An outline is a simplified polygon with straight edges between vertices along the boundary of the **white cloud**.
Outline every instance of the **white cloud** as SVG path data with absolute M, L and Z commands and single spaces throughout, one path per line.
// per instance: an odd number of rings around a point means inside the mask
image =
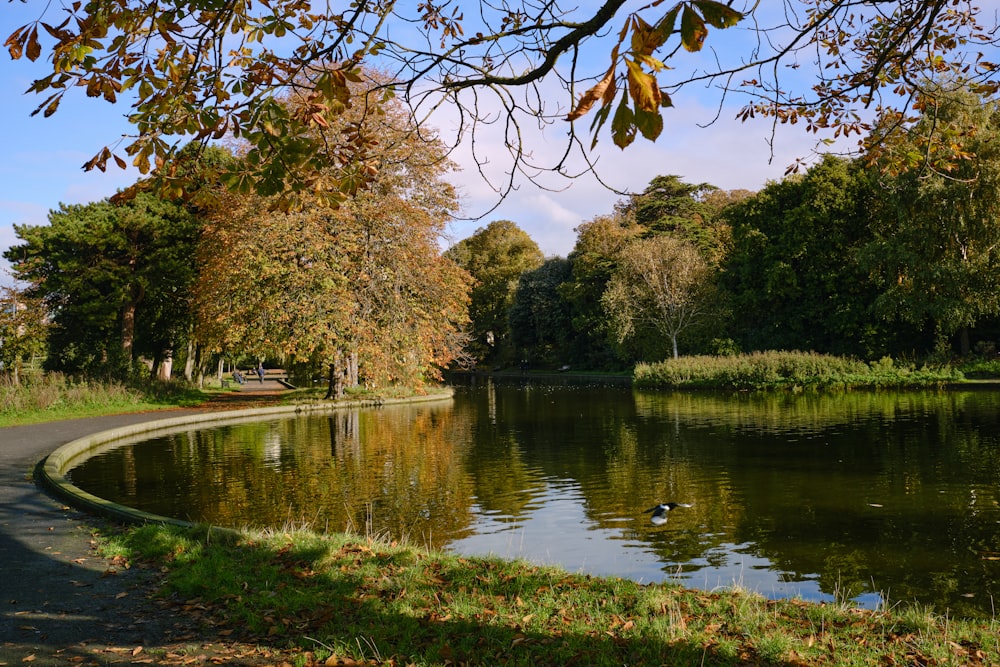
M 810 159 L 818 137 L 806 133 L 799 125 L 773 128 L 768 121 L 758 120 L 743 123 L 735 119 L 735 108 L 727 110 L 708 127 L 699 127 L 714 116 L 715 110 L 692 103 L 664 111 L 665 130 L 655 143 L 639 138 L 623 151 L 612 144 L 610 136 L 602 135 L 594 155 L 598 177 L 588 173 L 572 179 L 549 173 L 538 178 L 549 190 L 540 188 L 522 176 L 516 182 L 517 186 L 495 210 L 489 211 L 500 196 L 483 182 L 469 153 L 458 151 L 453 156 L 465 169 L 454 178 L 463 194 L 464 213 L 468 216 L 486 215 L 475 221 L 459 221 L 452 224 L 453 242 L 466 237 L 493 220 L 510 219 L 535 239 L 545 254 L 566 256 L 576 242 L 574 227 L 599 215 L 610 213 L 621 196 L 616 191 L 641 192 L 656 175 L 675 174 L 688 183 L 706 182 L 724 189 L 761 189 L 768 181 L 781 179 L 787 167 L 799 158 Z M 558 121 L 543 132 L 528 137 L 536 164 L 553 165 L 564 153 L 565 125 Z M 503 181 L 511 166 L 505 150 L 494 150 L 488 167 L 493 182 Z M 503 146 L 502 137 L 490 136 L 488 131 L 478 138 L 480 145 Z M 567 171 L 583 170 L 582 161 L 578 158 Z

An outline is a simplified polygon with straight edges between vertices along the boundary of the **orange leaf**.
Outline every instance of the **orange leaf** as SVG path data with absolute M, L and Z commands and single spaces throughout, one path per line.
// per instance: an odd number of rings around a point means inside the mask
M 20 59 L 23 54 L 23 48 L 20 40 L 18 39 L 20 31 L 17 31 L 8 37 L 4 45 L 8 47 L 9 54 L 12 60 Z
M 627 59 L 626 63 L 628 67 L 628 75 L 629 93 L 635 104 L 636 109 L 640 109 L 649 112 L 658 112 L 662 98 L 662 94 L 653 75 L 644 71 L 638 63 L 633 60 Z
M 26 55 L 30 61 L 35 61 L 40 57 L 41 51 L 41 47 L 38 38 L 38 30 L 36 26 L 30 33 L 27 43 L 26 50 Z
M 604 98 L 606 92 L 613 82 L 614 78 L 614 65 L 612 65 L 601 80 L 584 94 L 579 100 L 575 109 L 567 115 L 566 120 L 573 121 L 588 113 L 595 103 L 600 99 Z

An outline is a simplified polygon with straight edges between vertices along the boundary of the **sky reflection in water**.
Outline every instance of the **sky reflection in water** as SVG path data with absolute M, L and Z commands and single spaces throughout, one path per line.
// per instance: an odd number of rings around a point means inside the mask
M 276 525 L 303 520 L 320 529 L 370 532 L 464 553 L 520 557 L 590 574 L 622 576 L 644 582 L 674 581 L 709 590 L 736 584 L 772 597 L 798 596 L 813 601 L 849 598 L 865 606 L 914 600 L 953 614 L 990 615 L 1000 576 L 1000 392 L 948 392 L 772 396 L 644 393 L 622 388 L 486 385 L 459 388 L 453 403 L 347 412 L 307 419 L 261 422 L 174 434 L 109 451 L 72 472 L 74 482 L 97 495 L 155 513 L 224 525 Z M 672 512 L 665 527 L 650 526 L 646 507 L 668 500 L 695 504 Z

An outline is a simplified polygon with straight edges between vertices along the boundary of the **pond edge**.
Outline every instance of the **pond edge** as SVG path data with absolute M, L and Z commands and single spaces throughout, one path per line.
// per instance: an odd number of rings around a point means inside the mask
M 190 528 L 203 524 L 150 513 L 104 499 L 81 489 L 68 480 L 65 475 L 68 470 L 97 449 L 137 435 L 165 434 L 174 431 L 185 430 L 192 425 L 220 425 L 250 421 L 270 416 L 296 416 L 337 412 L 345 409 L 378 408 L 383 406 L 452 400 L 455 392 L 449 388 L 445 392 L 402 398 L 370 399 L 280 406 L 223 411 L 214 411 L 146 422 L 103 431 L 79 438 L 62 445 L 42 460 L 37 469 L 37 477 L 42 485 L 73 507 L 115 520 L 133 524 L 155 523 Z M 212 527 L 216 531 L 239 532 L 230 528 Z

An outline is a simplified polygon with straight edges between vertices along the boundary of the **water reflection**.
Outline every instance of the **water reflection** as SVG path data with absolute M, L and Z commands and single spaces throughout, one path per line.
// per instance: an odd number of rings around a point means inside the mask
M 348 411 L 321 417 L 252 423 L 176 434 L 113 450 L 72 471 L 73 482 L 99 495 L 152 512 L 224 525 L 272 526 L 304 521 L 320 529 L 371 532 L 468 553 L 492 553 L 563 565 L 569 569 L 649 581 L 674 580 L 709 589 L 736 583 L 772 596 L 799 595 L 808 599 L 852 598 L 866 605 L 911 599 L 959 614 L 991 614 L 1000 571 L 1000 392 L 880 393 L 781 396 L 642 393 L 623 388 L 488 385 L 458 389 L 454 403 Z M 669 499 L 695 505 L 672 513 L 666 527 L 652 527 L 642 509 Z

